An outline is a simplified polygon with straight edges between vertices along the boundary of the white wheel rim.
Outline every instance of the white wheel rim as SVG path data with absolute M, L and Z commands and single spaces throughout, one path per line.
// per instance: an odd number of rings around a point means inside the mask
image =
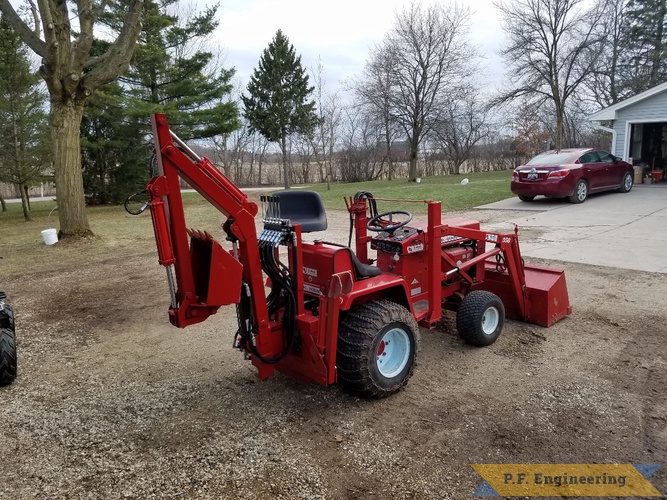
M 584 200 L 586 196 L 587 192 L 587 188 L 586 184 L 582 182 L 578 185 L 577 190 L 577 196 L 579 200 Z
M 631 175 L 630 174 L 626 174 L 625 181 L 625 188 L 626 190 L 630 190 L 631 189 L 633 180 Z
M 409 361 L 410 353 L 410 341 L 406 332 L 400 328 L 393 328 L 385 333 L 382 338 L 378 347 L 376 363 L 379 371 L 382 376 L 389 378 L 395 377 L 403 370 Z
M 485 335 L 489 335 L 493 334 L 496 330 L 498 326 L 500 319 L 500 313 L 496 307 L 489 307 L 484 313 L 482 319 L 482 329 Z

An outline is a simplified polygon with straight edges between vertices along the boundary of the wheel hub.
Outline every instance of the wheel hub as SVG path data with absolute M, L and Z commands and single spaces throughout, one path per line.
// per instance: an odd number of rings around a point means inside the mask
M 391 378 L 399 374 L 405 367 L 409 361 L 410 351 L 410 341 L 408 336 L 405 331 L 400 328 L 393 328 L 384 334 L 378 346 L 376 361 L 377 367 L 379 371 L 384 377 Z
M 489 307 L 484 313 L 482 319 L 482 328 L 483 332 L 487 335 L 491 335 L 497 329 L 500 319 L 500 313 L 496 307 Z

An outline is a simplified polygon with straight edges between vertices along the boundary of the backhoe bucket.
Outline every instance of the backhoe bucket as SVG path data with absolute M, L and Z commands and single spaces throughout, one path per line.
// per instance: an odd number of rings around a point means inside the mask
M 209 233 L 191 230 L 188 232 L 191 238 L 190 249 L 190 255 L 197 299 L 198 303 L 211 307 L 217 307 L 223 305 L 239 303 L 242 278 L 242 264 L 223 248 Z
M 550 326 L 571 313 L 572 309 L 569 300 L 564 271 L 550 268 L 533 266 L 524 266 L 526 292 L 523 296 L 524 300 L 516 295 L 521 291 L 517 288 L 517 284 L 507 272 L 498 271 L 494 263 L 487 262 L 484 282 L 475 288 L 489 291 L 499 296 L 503 302 L 507 317 L 546 327 Z

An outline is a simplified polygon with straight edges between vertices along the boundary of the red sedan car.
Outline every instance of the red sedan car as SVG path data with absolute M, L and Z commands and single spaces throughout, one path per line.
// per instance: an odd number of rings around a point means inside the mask
M 573 203 L 583 203 L 589 194 L 609 190 L 616 190 L 626 193 L 630 191 L 633 185 L 633 167 L 628 163 L 605 151 L 590 148 L 586 149 L 565 149 L 548 151 L 535 157 L 525 164 L 516 168 L 512 174 L 511 189 L 522 201 L 531 201 L 538 195 L 553 197 L 567 197 Z

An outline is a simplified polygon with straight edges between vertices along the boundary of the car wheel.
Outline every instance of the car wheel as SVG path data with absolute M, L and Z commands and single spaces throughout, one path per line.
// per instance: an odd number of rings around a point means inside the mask
M 626 193 L 630 191 L 632 189 L 633 185 L 633 176 L 631 173 L 627 172 L 624 177 L 623 180 L 622 184 L 618 191 L 622 193 Z
M 529 202 L 534 200 L 535 196 L 519 195 L 518 194 L 518 198 L 522 201 L 525 202 Z
M 570 203 L 583 203 L 586 199 L 588 195 L 588 185 L 585 180 L 581 179 L 575 187 L 573 194 L 569 198 Z

